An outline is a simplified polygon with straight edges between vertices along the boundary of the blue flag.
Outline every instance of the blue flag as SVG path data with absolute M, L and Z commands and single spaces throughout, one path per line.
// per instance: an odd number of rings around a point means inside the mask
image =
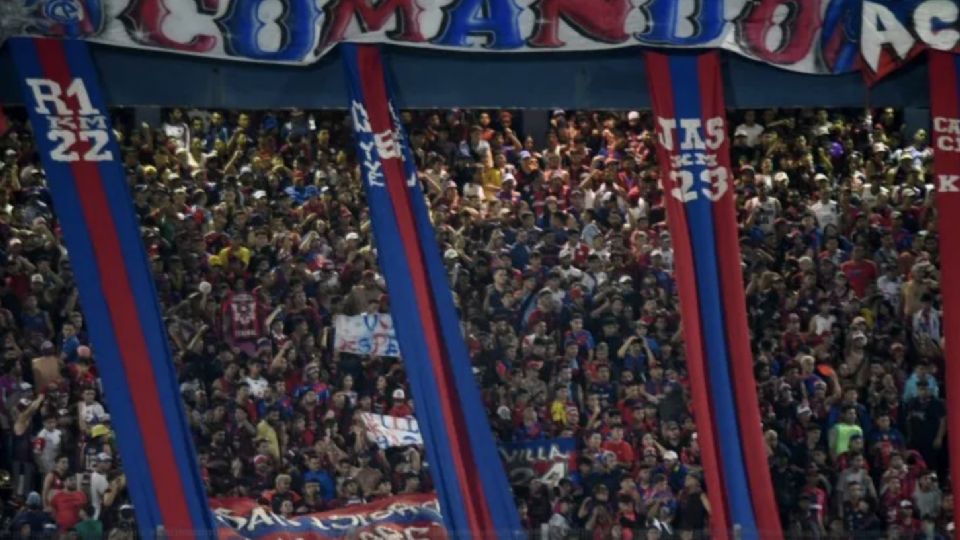
M 446 529 L 455 536 L 514 537 L 522 535 L 519 517 L 475 381 L 460 324 L 421 187 L 387 85 L 379 51 L 375 46 L 345 45 L 343 52 L 351 100 L 350 106 L 362 176 L 373 225 L 379 262 L 387 283 L 393 320 L 415 403 L 416 412 Z
M 87 46 L 83 41 L 16 38 L 9 40 L 43 164 L 56 214 L 66 242 L 105 393 L 141 535 L 152 538 L 161 526 L 170 537 L 187 538 L 212 534 L 216 527 L 207 503 L 167 341 L 167 334 L 121 160 L 120 151 L 111 129 L 107 108 Z

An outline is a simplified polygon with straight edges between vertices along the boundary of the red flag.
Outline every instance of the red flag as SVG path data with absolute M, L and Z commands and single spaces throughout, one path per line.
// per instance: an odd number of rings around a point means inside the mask
M 1 106 L 0 107 L 0 137 L 6 134 L 10 127 L 10 124 Z
M 960 243 L 957 236 L 953 233 L 960 224 L 960 147 L 956 145 L 957 135 L 960 130 L 960 56 L 944 51 L 929 51 L 929 62 L 931 114 L 933 118 L 934 169 L 937 189 L 935 199 L 938 220 L 941 272 L 942 277 L 955 275 L 960 268 Z M 943 344 L 945 356 L 945 380 L 947 388 L 955 388 L 960 382 L 960 340 L 956 337 L 960 331 L 960 285 L 952 279 L 942 279 L 940 284 L 943 303 L 943 319 L 939 335 L 946 338 Z M 954 493 L 960 488 L 960 471 L 956 468 L 960 462 L 960 412 L 956 407 L 960 406 L 960 396 L 955 391 L 946 394 L 948 446 L 951 469 L 951 480 Z M 954 500 L 954 512 L 960 511 L 960 498 Z

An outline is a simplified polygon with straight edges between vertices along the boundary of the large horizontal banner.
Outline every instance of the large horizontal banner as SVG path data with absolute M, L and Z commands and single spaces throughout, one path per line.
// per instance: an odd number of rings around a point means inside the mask
M 209 504 L 214 510 L 220 525 L 219 540 L 246 539 L 321 540 L 343 538 L 368 540 L 398 538 L 408 540 L 439 540 L 448 538 L 442 522 L 436 498 L 432 493 L 397 496 L 366 504 L 351 506 L 332 511 L 288 518 L 279 515 L 247 498 L 211 499 Z
M 361 413 L 361 417 L 368 439 L 376 444 L 382 449 L 412 445 L 422 445 L 423 441 L 417 420 L 413 417 L 400 417 L 370 413 Z
M 959 40 L 957 0 L 523 0 L 7 0 L 0 4 L 0 33 L 83 38 L 116 46 L 147 48 L 238 60 L 302 64 L 314 62 L 341 41 L 483 51 L 581 51 L 631 46 L 723 48 L 782 68 L 811 73 L 840 73 L 863 68 L 872 78 L 889 72 L 926 47 L 942 50 L 956 49 Z
M 394 357 L 400 357 L 400 350 L 391 316 L 387 314 L 363 314 L 353 316 L 337 315 L 334 320 L 334 351 L 343 352 L 361 355 L 368 355 Z
M 561 479 L 568 478 L 569 466 L 576 448 L 576 441 L 572 438 L 560 438 L 558 439 L 546 439 L 507 443 L 499 443 L 499 450 L 508 474 L 511 484 L 515 486 L 528 486 L 531 481 L 535 479 L 551 487 L 556 486 Z

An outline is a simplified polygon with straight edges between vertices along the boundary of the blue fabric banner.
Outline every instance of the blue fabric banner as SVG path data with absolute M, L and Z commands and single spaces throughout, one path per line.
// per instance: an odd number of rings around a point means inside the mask
M 161 526 L 168 535 L 186 538 L 210 534 L 216 529 L 206 498 L 181 400 L 152 274 L 140 236 L 140 229 L 121 163 L 121 153 L 112 132 L 106 106 L 86 43 L 72 40 L 12 39 L 10 43 L 16 64 L 59 224 L 66 240 L 105 393 L 141 535 L 150 539 Z
M 716 52 L 696 53 L 645 53 L 658 138 L 658 155 L 667 208 L 668 223 L 675 248 L 676 277 L 683 316 L 682 325 L 695 414 L 703 457 L 704 470 L 711 506 L 711 530 L 714 538 L 727 538 L 736 527 L 743 538 L 782 538 L 782 530 L 770 479 L 759 411 L 746 311 L 738 232 L 730 170 L 728 133 L 719 58 Z
M 374 46 L 345 45 L 344 56 L 351 99 L 350 107 L 365 191 L 370 209 L 380 266 L 385 275 L 395 329 L 414 398 L 416 412 L 445 525 L 452 536 L 521 537 L 518 513 L 498 454 L 474 376 L 421 187 L 387 85 L 379 50 Z

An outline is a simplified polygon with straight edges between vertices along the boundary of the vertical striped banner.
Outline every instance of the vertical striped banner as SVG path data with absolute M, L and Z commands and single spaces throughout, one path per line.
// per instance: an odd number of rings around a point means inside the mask
M 745 538 L 782 538 L 782 531 L 765 453 L 747 322 L 736 217 L 732 192 L 728 134 L 718 53 L 645 53 L 658 137 L 658 157 L 663 187 L 666 193 L 668 225 L 674 240 L 676 277 L 679 291 L 687 362 L 691 381 L 695 418 L 702 446 L 707 493 L 712 506 L 711 527 L 714 538 L 728 538 L 737 527 Z
M 946 278 L 960 274 L 960 237 L 954 232 L 960 230 L 960 56 L 947 52 L 930 50 L 928 69 L 930 75 L 931 113 L 933 121 L 934 166 L 936 178 L 935 206 L 937 211 L 941 281 L 940 286 L 943 303 L 942 332 L 944 337 L 945 373 L 948 445 L 952 493 L 960 494 L 960 433 L 960 347 L 960 281 Z M 954 497 L 954 516 L 960 516 L 960 495 Z
M 343 44 L 343 54 L 351 101 L 350 107 L 365 191 L 370 211 L 380 266 L 385 276 L 396 333 L 415 402 L 416 413 L 447 532 L 456 537 L 501 538 L 522 537 L 520 520 L 504 469 L 497 452 L 472 369 L 421 186 L 387 85 L 381 54 L 376 46 Z
M 3 110 L 2 106 L 0 106 L 0 137 L 6 134 L 10 128 L 10 124 L 8 119 Z
M 207 504 L 167 342 L 167 335 L 139 228 L 106 105 L 85 41 L 14 38 L 9 40 L 58 220 L 66 241 L 98 365 L 140 531 L 145 538 L 153 538 L 160 527 L 170 536 L 189 538 L 215 534 L 214 521 Z

